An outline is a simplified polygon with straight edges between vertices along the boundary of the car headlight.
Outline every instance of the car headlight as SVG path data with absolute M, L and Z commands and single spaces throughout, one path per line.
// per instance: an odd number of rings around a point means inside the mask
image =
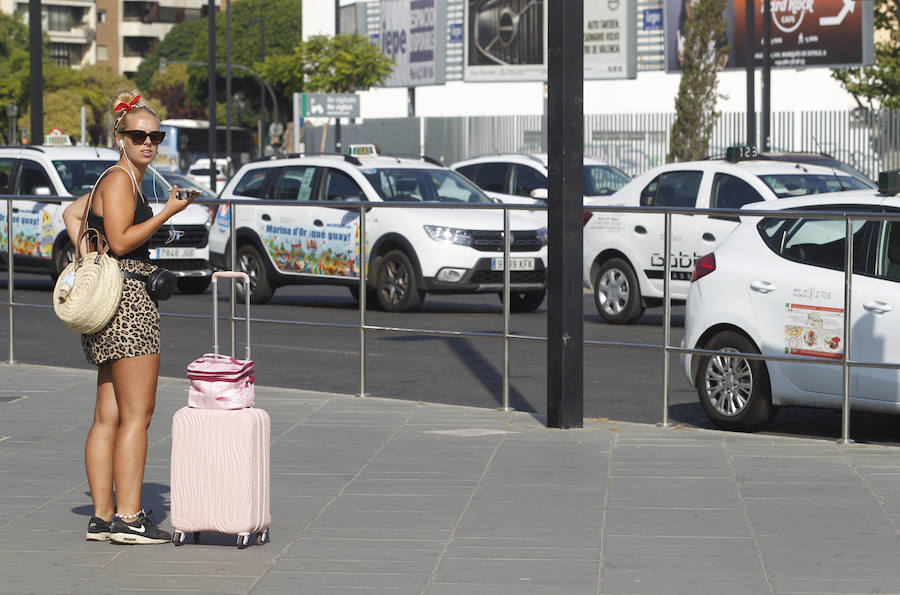
M 544 227 L 537 230 L 537 237 L 540 242 L 542 246 L 546 246 L 548 243 L 548 231 L 546 227 Z
M 425 225 L 424 229 L 430 238 L 436 241 L 468 246 L 472 245 L 472 238 L 471 233 L 467 230 L 439 226 Z

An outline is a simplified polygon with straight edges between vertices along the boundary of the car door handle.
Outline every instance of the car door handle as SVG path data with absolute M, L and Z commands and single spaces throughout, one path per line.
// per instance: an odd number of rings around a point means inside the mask
M 260 218 L 264 221 L 271 221 L 271 219 L 270 215 L 267 214 L 263 214 Z
M 893 310 L 893 308 L 890 304 L 883 302 L 874 300 L 870 300 L 863 303 L 863 307 L 864 309 L 878 313 L 885 313 Z
M 646 234 L 647 232 L 646 228 L 640 225 L 639 225 L 634 228 L 635 233 L 640 234 Z
M 323 224 L 322 220 L 316 219 L 313 221 L 314 226 L 321 227 L 323 227 L 324 224 Z
M 12 211 L 14 213 L 19 213 L 20 211 L 20 209 L 18 208 L 13 208 Z
M 764 294 L 772 292 L 776 289 L 775 285 L 766 281 L 757 280 L 750 283 L 750 288 L 755 291 Z
M 702 238 L 704 241 L 711 242 L 716 242 L 716 238 L 712 233 L 706 232 L 702 234 Z

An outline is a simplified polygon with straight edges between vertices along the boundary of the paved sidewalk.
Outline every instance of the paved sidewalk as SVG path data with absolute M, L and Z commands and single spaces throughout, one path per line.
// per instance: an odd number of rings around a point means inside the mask
M 832 439 L 814 440 L 679 429 L 592 420 L 581 430 L 547 430 L 543 420 L 521 413 L 258 387 L 257 401 L 272 417 L 272 542 L 237 551 L 232 536 L 205 535 L 200 545 L 121 546 L 83 540 L 91 508 L 83 467 L 83 444 L 91 419 L 95 373 L 86 370 L 0 364 L 0 593 L 214 592 L 232 593 L 492 595 L 858 593 L 900 593 L 900 448 L 863 445 L 839 446 Z M 165 520 L 169 504 L 170 419 L 186 401 L 186 380 L 161 379 L 145 482 L 145 506 Z

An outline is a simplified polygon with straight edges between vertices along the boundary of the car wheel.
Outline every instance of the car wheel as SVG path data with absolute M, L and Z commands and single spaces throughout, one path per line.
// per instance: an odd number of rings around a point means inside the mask
M 54 251 L 53 256 L 53 266 L 52 279 L 55 281 L 59 276 L 68 264 L 74 261 L 75 250 L 70 240 L 66 238 L 62 241 Z
M 275 292 L 267 277 L 265 262 L 256 247 L 249 243 L 239 247 L 237 253 L 238 271 L 246 273 L 250 279 L 250 301 L 255 304 L 266 304 Z M 237 296 L 239 300 L 245 300 L 244 290 L 246 285 L 242 282 L 237 282 Z
M 377 307 L 379 304 L 377 294 L 375 288 L 371 287 L 367 287 L 366 294 L 366 302 L 367 308 Z M 347 286 L 351 295 L 354 300 L 359 304 L 359 290 L 358 285 Z
M 536 310 L 544 300 L 545 295 L 545 291 L 535 292 L 518 292 L 510 291 L 510 312 L 517 313 L 527 313 Z M 503 300 L 503 293 L 499 293 L 499 297 L 502 303 Z
M 774 414 L 771 400 L 770 385 L 765 362 L 733 355 L 737 353 L 759 354 L 759 350 L 745 337 L 731 330 L 716 335 L 704 345 L 705 349 L 723 351 L 721 355 L 703 356 L 699 361 L 696 383 L 699 399 L 704 411 L 716 427 L 727 430 L 756 431 L 768 424 Z
M 385 310 L 391 312 L 402 312 L 414 310 L 420 307 L 424 298 L 424 293 L 417 288 L 415 270 L 408 256 L 400 250 L 394 250 L 385 255 L 381 260 L 377 271 L 375 287 L 378 303 Z
M 594 281 L 594 301 L 600 315 L 608 322 L 614 324 L 630 324 L 639 319 L 643 313 L 644 309 L 636 276 L 631 266 L 625 260 L 614 258 L 603 263 Z
M 211 277 L 179 277 L 176 281 L 177 286 L 180 291 L 185 294 L 201 294 L 208 288 L 211 282 Z

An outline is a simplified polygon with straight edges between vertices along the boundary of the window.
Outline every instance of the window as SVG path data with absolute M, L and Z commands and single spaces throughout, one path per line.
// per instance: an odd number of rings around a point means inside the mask
M 155 46 L 159 40 L 153 37 L 123 37 L 123 53 L 125 57 L 146 57 Z
M 478 165 L 476 164 L 474 165 L 468 165 L 457 168 L 456 171 L 474 182 L 475 175 Z
M 894 281 L 900 281 L 900 222 L 896 221 L 886 221 L 880 223 L 880 238 L 876 263 L 875 276 Z
M 652 181 L 641 193 L 640 206 L 663 207 L 695 207 L 700 184 L 704 172 L 698 171 L 670 171 L 662 174 Z
M 264 184 L 270 169 L 255 169 L 247 172 L 237 184 L 234 190 L 234 194 L 239 196 L 254 197 L 260 197 Z
M 775 194 L 779 198 L 804 195 L 862 189 L 869 188 L 866 184 L 860 180 L 849 176 L 833 174 L 817 174 L 800 173 L 796 174 L 759 175 L 763 181 Z
M 844 270 L 846 235 L 846 222 L 842 219 L 786 219 L 770 218 L 760 222 L 758 229 L 769 248 L 786 259 L 805 264 L 836 270 Z M 866 220 L 853 220 L 854 273 L 864 273 L 866 268 L 865 239 L 866 232 L 870 225 Z M 840 208 L 835 205 L 836 210 Z
M 408 168 L 386 168 L 363 174 L 384 201 L 464 202 L 477 203 L 492 203 L 490 199 L 465 177 L 456 172 L 442 169 Z
M 484 190 L 502 193 L 508 192 L 506 187 L 507 175 L 509 164 L 501 163 L 483 163 L 479 168 L 476 175 L 475 183 Z
M 603 196 L 612 194 L 626 184 L 630 179 L 627 174 L 611 166 L 584 166 L 584 173 L 585 180 L 584 187 L 584 195 L 589 196 Z
M 14 162 L 14 159 L 0 159 L 0 193 L 6 194 L 10 192 L 9 187 L 12 176 L 11 174 Z
M 279 168 L 268 193 L 268 198 L 276 200 L 299 201 L 309 201 L 315 172 L 315 168 L 310 166 L 292 166 Z
M 97 45 L 97 61 L 108 61 L 108 47 L 105 45 Z
M 530 197 L 533 190 L 538 189 L 547 189 L 547 179 L 543 174 L 534 168 L 523 165 L 513 165 L 513 177 L 512 181 L 513 193 L 518 196 Z
M 107 11 L 104 9 L 98 9 L 97 12 L 97 23 L 100 24 L 107 24 Z
M 56 43 L 51 43 L 50 53 L 50 57 L 53 62 L 59 66 L 71 66 L 69 47 L 68 44 Z
M 714 177 L 710 201 L 710 208 L 720 208 L 737 209 L 747 204 L 764 200 L 760 194 L 747 182 L 735 176 L 718 172 Z M 738 221 L 737 216 L 720 215 L 712 217 Z
M 325 180 L 323 186 L 322 199 L 328 201 L 357 201 L 364 200 L 364 196 L 362 191 L 353 179 L 345 173 L 339 170 L 329 169 L 326 174 Z
M 27 195 L 38 195 L 38 189 L 47 189 L 41 196 L 54 195 L 52 184 L 43 169 L 38 163 L 28 160 L 23 160 L 21 168 L 14 192 L 14 194 Z

